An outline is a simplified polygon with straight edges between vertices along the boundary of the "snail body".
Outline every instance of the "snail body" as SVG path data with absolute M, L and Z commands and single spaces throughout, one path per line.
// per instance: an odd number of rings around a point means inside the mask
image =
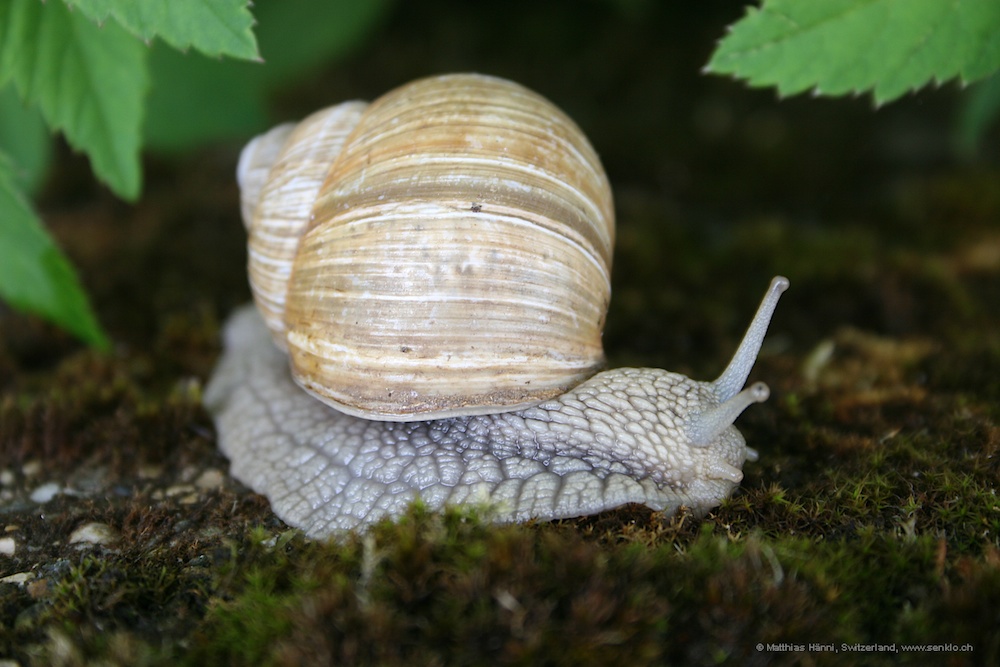
M 614 221 L 610 188 L 593 148 L 572 121 L 544 99 L 512 82 L 476 75 L 450 75 L 409 83 L 367 106 L 356 101 L 316 113 L 298 125 L 280 126 L 250 143 L 239 160 L 242 206 L 249 233 L 249 276 L 257 307 L 239 310 L 225 327 L 225 351 L 204 395 L 235 477 L 269 498 L 279 517 L 320 537 L 400 514 L 416 499 L 435 510 L 452 503 L 487 503 L 498 520 L 548 519 L 592 513 L 633 501 L 668 511 L 684 505 L 701 514 L 725 499 L 742 479 L 742 463 L 757 458 L 732 423 L 746 407 L 769 396 L 763 382 L 743 388 L 787 279 L 775 278 L 731 364 L 715 382 L 699 382 L 660 369 L 600 369 L 604 360 L 600 339 L 609 300 Z

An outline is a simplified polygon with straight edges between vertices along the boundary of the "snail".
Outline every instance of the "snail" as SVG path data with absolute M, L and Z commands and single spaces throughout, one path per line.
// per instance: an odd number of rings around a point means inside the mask
M 248 274 L 255 302 L 234 312 L 224 329 L 224 351 L 203 395 L 235 477 L 269 499 L 278 517 L 314 536 L 328 536 L 402 514 L 417 500 L 433 511 L 450 504 L 482 504 L 496 521 L 544 520 L 590 514 L 632 502 L 669 512 L 685 506 L 698 516 L 721 503 L 741 481 L 744 461 L 758 459 L 732 423 L 750 404 L 767 400 L 770 390 L 760 381 L 743 389 L 787 278 L 774 278 L 738 350 L 722 375 L 708 383 L 651 367 L 605 370 L 601 336 L 609 300 L 614 221 L 610 185 L 594 150 L 577 126 L 547 100 L 517 84 L 487 75 L 459 74 L 422 79 L 393 90 L 372 103 L 349 102 L 316 113 L 297 124 L 280 126 L 248 143 L 240 158 L 241 209 L 248 229 Z

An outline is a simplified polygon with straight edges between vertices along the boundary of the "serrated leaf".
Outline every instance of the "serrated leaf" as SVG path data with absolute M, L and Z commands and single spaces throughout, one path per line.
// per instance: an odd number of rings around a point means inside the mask
M 247 0 L 166 0 L 148 1 L 126 0 L 63 0 L 78 9 L 93 20 L 102 23 L 111 16 L 129 31 L 147 41 L 157 36 L 178 50 L 196 49 L 209 56 L 226 55 L 244 59 L 256 60 L 260 58 L 252 31 L 254 20 L 247 6 Z
M 139 155 L 143 97 L 147 87 L 146 46 L 112 21 L 100 28 L 78 12 L 72 12 L 62 3 L 53 1 L 43 4 L 35 0 L 8 0 L 0 3 L 0 84 L 12 77 L 23 99 L 40 109 L 50 126 L 62 131 L 72 146 L 87 153 L 96 174 L 120 196 L 132 200 L 138 195 L 141 179 Z
M 0 155 L 0 296 L 15 308 L 36 313 L 56 323 L 89 343 L 106 350 L 108 343 L 89 305 L 86 297 L 71 266 L 48 235 L 20 192 L 14 186 L 12 169 L 7 159 Z
M 935 81 L 941 82 L 958 77 L 965 83 L 984 77 L 1000 68 L 1000 2 L 988 0 L 766 0 L 759 9 L 750 8 L 744 18 L 731 27 L 731 32 L 720 43 L 705 69 L 710 72 L 733 75 L 755 86 L 776 86 L 781 95 L 791 95 L 811 89 L 817 94 L 838 95 L 871 90 L 878 105 Z

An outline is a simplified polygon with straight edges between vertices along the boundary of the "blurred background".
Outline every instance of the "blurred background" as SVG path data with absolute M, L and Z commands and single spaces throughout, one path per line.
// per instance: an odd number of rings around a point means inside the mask
M 868 95 L 827 100 L 801 95 L 788 99 L 701 71 L 727 27 L 745 14 L 744 2 L 668 3 L 640 0 L 473 3 L 444 0 L 351 3 L 316 0 L 258 0 L 253 8 L 263 65 L 178 52 L 154 41 L 150 58 L 152 81 L 144 130 L 147 144 L 144 191 L 136 204 L 124 204 L 94 180 L 85 159 L 57 142 L 51 171 L 38 196 L 43 219 L 80 271 L 101 320 L 116 342 L 138 345 L 177 334 L 198 317 L 219 321 L 232 306 L 247 299 L 243 243 L 233 174 L 239 149 L 252 134 L 341 100 L 374 98 L 395 86 L 430 73 L 480 71 L 516 80 L 557 103 L 584 129 L 602 158 L 615 192 L 619 234 L 606 342 L 613 363 L 651 364 L 711 375 L 733 348 L 771 275 L 785 273 L 794 285 L 779 311 L 774 346 L 788 340 L 807 348 L 843 323 L 898 335 L 953 325 L 942 313 L 982 314 L 926 261 L 928 256 L 967 244 L 982 245 L 978 224 L 995 217 L 996 127 L 973 145 L 960 134 L 965 93 L 955 84 L 922 90 L 878 109 Z M 48 326 L 18 317 L 10 335 L 20 363 L 53 350 L 36 335 Z M 187 369 L 201 375 L 206 358 Z M 914 295 L 918 282 L 928 293 Z

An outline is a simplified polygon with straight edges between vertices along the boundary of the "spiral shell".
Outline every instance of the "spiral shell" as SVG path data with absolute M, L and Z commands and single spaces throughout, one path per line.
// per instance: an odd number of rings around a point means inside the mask
M 560 394 L 597 371 L 603 363 L 601 336 L 609 299 L 614 220 L 611 190 L 596 153 L 578 127 L 546 99 L 510 81 L 479 75 L 450 75 L 419 80 L 391 91 L 368 106 L 356 101 L 315 113 L 294 128 L 279 127 L 249 143 L 241 157 L 239 171 L 245 217 L 249 228 L 249 274 L 255 299 L 278 345 L 288 350 L 295 381 L 323 401 L 347 413 L 373 419 L 406 421 L 514 410 Z

